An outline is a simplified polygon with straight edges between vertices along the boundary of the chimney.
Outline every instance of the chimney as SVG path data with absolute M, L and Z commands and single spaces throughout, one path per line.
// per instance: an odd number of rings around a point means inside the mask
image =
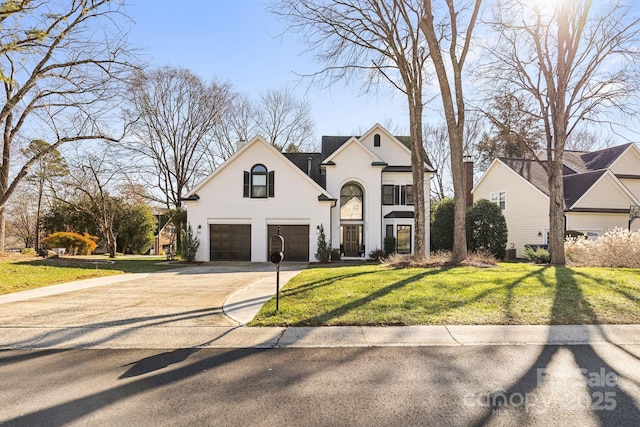
M 473 178 L 474 170 L 473 172 L 474 163 L 471 156 L 467 155 L 463 157 L 463 187 L 464 189 L 465 205 L 467 209 L 473 205 L 473 197 L 472 193 L 473 185 Z
M 312 166 L 312 157 L 310 156 L 308 157 L 307 172 L 308 176 L 311 176 Z
M 240 139 L 240 140 L 236 142 L 236 152 L 240 150 L 240 149 L 246 145 L 246 140 L 244 139 Z

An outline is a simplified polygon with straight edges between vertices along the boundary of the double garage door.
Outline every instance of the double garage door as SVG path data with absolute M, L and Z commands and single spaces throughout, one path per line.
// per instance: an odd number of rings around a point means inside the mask
M 251 225 L 247 224 L 210 224 L 210 261 L 251 261 Z M 279 233 L 284 237 L 285 243 L 285 261 L 301 261 L 305 262 L 309 261 L 309 225 L 282 225 Z M 277 226 L 273 225 L 268 225 L 268 239 L 266 243 L 267 250 L 270 237 L 277 235 Z M 265 254 L 267 260 L 269 254 Z

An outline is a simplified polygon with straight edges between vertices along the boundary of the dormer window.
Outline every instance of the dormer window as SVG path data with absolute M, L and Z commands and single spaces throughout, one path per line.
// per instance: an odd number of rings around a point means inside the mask
M 380 134 L 375 134 L 374 137 L 374 147 L 380 147 L 381 139 Z
M 268 171 L 264 165 L 260 164 L 256 164 L 251 168 L 250 172 L 244 171 L 244 180 L 243 197 L 260 198 L 274 197 L 274 171 Z

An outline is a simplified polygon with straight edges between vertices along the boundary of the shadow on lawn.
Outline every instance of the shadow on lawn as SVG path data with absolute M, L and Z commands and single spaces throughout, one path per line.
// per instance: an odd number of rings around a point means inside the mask
M 579 409 L 587 409 L 593 412 L 600 425 L 635 425 L 640 417 L 640 410 L 633 398 L 618 386 L 621 375 L 596 352 L 592 345 L 546 345 L 532 366 L 499 397 L 491 396 L 491 406 L 482 418 L 475 422 L 475 426 L 491 425 L 501 419 L 500 411 L 517 411 L 522 422 L 534 422 L 536 411 L 544 410 L 549 402 L 544 400 L 544 396 L 538 393 L 536 408 L 528 406 L 520 401 L 514 402 L 513 396 L 529 396 L 536 395 L 535 390 L 542 386 L 549 377 L 553 380 L 551 361 L 561 349 L 569 349 L 576 364 L 582 372 L 584 383 L 580 396 L 564 395 L 565 402 L 550 402 L 567 409 L 570 403 L 575 407 L 576 402 L 587 403 Z M 597 323 L 597 317 L 584 297 L 575 278 L 576 273 L 571 269 L 563 267 L 545 267 L 554 269 L 557 286 L 551 313 L 551 324 L 566 324 L 567 318 L 581 320 L 588 324 Z M 600 378 L 603 374 L 615 379 L 615 381 L 600 383 L 590 380 L 595 375 Z

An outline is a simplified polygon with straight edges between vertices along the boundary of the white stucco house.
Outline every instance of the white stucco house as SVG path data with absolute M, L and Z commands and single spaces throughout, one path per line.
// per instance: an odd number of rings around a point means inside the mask
M 621 145 L 591 152 L 577 151 L 565 151 L 563 156 L 564 172 L 564 204 L 565 230 L 578 231 L 591 238 L 596 238 L 609 230 L 628 227 L 630 206 L 640 204 L 640 149 L 633 143 Z M 518 257 L 524 257 L 524 246 L 528 244 L 547 244 L 549 229 L 549 196 L 547 175 L 543 165 L 534 160 L 506 158 L 496 158 L 477 182 L 472 191 L 474 201 L 484 198 L 496 203 L 501 207 L 506 220 L 508 231 L 507 248 L 515 248 Z M 640 224 L 637 220 L 631 229 L 638 229 Z
M 198 261 L 239 260 L 261 262 L 269 260 L 269 242 L 279 226 L 285 241 L 285 261 L 314 261 L 319 230 L 322 225 L 331 248 L 340 248 L 343 258 L 365 259 L 372 250 L 382 248 L 385 235 L 397 237 L 398 252 L 411 253 L 414 247 L 414 214 L 410 150 L 408 137 L 396 137 L 377 124 L 361 136 L 323 136 L 321 153 L 281 153 L 259 136 L 254 137 L 187 194 L 185 202 L 189 222 L 200 241 L 197 257 Z M 425 163 L 425 200 L 429 200 L 429 184 L 433 169 Z M 429 243 L 429 225 L 425 223 L 427 248 Z

